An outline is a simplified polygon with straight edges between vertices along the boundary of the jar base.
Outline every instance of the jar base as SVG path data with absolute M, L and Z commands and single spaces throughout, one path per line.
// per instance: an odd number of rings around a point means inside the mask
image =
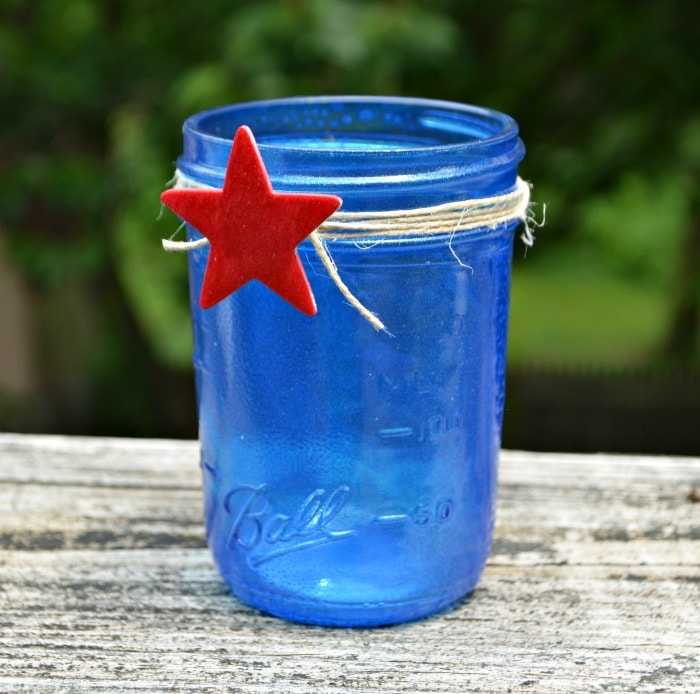
M 276 594 L 261 593 L 229 584 L 229 588 L 235 596 L 252 607 L 270 615 L 294 622 L 316 626 L 352 628 L 377 627 L 414 621 L 431 616 L 449 609 L 470 595 L 478 583 L 478 577 L 457 589 L 453 587 L 449 590 L 435 595 L 402 601 L 374 603 L 346 603 L 297 598 Z

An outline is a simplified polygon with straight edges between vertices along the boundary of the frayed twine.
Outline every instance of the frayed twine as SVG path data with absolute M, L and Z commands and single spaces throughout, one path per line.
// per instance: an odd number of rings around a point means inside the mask
M 482 228 L 493 228 L 516 220 L 523 223 L 524 230 L 520 237 L 527 250 L 533 246 L 535 239 L 535 230 L 545 225 L 546 205 L 543 205 L 542 221 L 536 219 L 534 204 L 530 200 L 531 184 L 518 177 L 514 190 L 506 194 L 486 198 L 460 201 L 416 209 L 362 212 L 336 212 L 318 227 L 309 237 L 321 262 L 345 299 L 376 329 L 388 332 L 383 322 L 360 302 L 344 283 L 326 246 L 326 241 L 351 240 L 356 247 L 366 250 L 384 242 L 419 239 L 428 236 L 447 235 L 450 252 L 461 266 L 473 272 L 473 268 L 462 261 L 453 249 L 452 242 L 456 233 Z M 162 240 L 163 249 L 170 252 L 185 252 L 205 247 L 210 242 L 205 238 L 189 241 L 173 241 L 184 224 L 176 230 L 171 238 Z M 177 172 L 168 187 L 215 189 L 215 187 L 197 183 Z
M 521 240 L 525 246 L 525 254 L 527 254 L 527 250 L 533 246 L 535 241 L 535 230 L 544 227 L 546 223 L 546 213 L 547 207 L 546 203 L 542 203 L 542 216 L 541 220 L 537 220 L 535 208 L 537 204 L 528 199 L 528 203 L 526 207 L 525 215 L 521 220 L 524 230 L 520 237 Z M 532 184 L 527 183 L 530 190 L 532 189 Z

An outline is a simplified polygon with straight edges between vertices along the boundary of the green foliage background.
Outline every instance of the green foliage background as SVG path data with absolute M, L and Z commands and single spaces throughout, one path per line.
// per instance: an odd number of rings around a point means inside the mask
M 642 369 L 676 367 L 696 372 L 700 364 L 700 5 L 694 0 L 635 0 L 572 2 L 549 0 L 430 0 L 234 0 L 3 0 L 0 23 L 0 224 L 13 264 L 20 269 L 35 306 L 36 359 L 40 373 L 40 397 L 29 406 L 35 426 L 58 430 L 142 434 L 191 435 L 194 420 L 190 399 L 190 336 L 185 263 L 161 252 L 159 239 L 175 230 L 174 216 L 159 217 L 159 194 L 171 176 L 180 147 L 180 124 L 192 112 L 226 103 L 294 95 L 355 93 L 422 96 L 481 104 L 507 112 L 517 119 L 529 152 L 520 171 L 535 184 L 534 200 L 547 203 L 547 221 L 532 252 L 516 251 L 509 359 L 512 366 Z

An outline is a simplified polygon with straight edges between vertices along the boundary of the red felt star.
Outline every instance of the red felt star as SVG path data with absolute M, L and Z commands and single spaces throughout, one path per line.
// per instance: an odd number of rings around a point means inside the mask
M 210 249 L 200 297 L 201 308 L 209 308 L 228 296 L 252 279 L 257 279 L 308 316 L 316 314 L 316 303 L 296 250 L 297 245 L 312 232 L 342 204 L 341 199 L 332 195 L 275 193 L 250 128 L 243 126 L 236 132 L 222 190 L 178 189 L 164 191 L 161 201 L 209 240 Z

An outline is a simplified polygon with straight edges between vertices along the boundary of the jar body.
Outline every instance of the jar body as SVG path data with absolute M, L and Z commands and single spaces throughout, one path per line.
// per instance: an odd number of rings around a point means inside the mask
M 306 241 L 298 248 L 320 311 L 314 318 L 302 315 L 262 285 L 252 281 L 213 308 L 202 312 L 197 303 L 207 256 L 206 248 L 189 253 L 197 390 L 207 537 L 221 574 L 236 595 L 264 611 L 296 621 L 335 626 L 372 626 L 415 619 L 442 609 L 473 590 L 482 572 L 492 541 L 503 399 L 508 305 L 514 223 L 447 236 L 385 240 L 367 245 L 344 240 L 329 243 L 329 250 L 346 285 L 387 324 L 390 334 L 375 331 L 344 299 Z M 239 125 L 248 124 L 255 134 L 275 190 L 338 193 L 344 210 L 408 209 L 473 197 L 485 197 L 512 190 L 523 147 L 509 118 L 481 110 L 416 100 L 286 100 L 235 106 L 194 117 L 185 126 L 185 150 L 178 167 L 190 178 L 214 186 L 222 179 L 231 137 Z M 505 128 L 500 157 L 472 151 L 500 136 Z

